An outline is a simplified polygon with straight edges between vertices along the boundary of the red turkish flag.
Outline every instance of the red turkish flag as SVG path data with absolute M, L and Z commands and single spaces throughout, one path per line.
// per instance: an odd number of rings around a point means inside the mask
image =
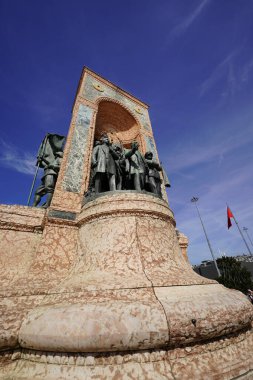
M 232 225 L 232 223 L 230 218 L 234 218 L 233 214 L 232 213 L 232 212 L 228 206 L 227 209 L 227 218 L 228 230 Z

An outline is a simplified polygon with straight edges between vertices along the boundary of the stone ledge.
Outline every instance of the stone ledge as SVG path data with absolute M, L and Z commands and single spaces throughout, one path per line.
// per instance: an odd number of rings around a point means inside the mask
M 32 232 L 41 232 L 44 226 L 46 210 L 38 208 L 25 206 L 11 205 L 0 205 L 0 229 L 5 229 L 25 231 Z
M 190 345 L 183 347 L 166 348 L 155 350 L 146 350 L 110 353 L 59 353 L 21 349 L 6 353 L 0 353 L 0 361 L 2 365 L 0 369 L 0 376 L 2 380 L 22 378 L 32 380 L 46 378 L 47 380 L 64 379 L 88 380 L 95 379 L 108 380 L 114 378 L 120 379 L 130 378 L 134 380 L 146 379 L 167 380 L 201 380 L 205 379 L 212 380 L 232 380 L 239 379 L 249 380 L 253 378 L 252 350 L 253 346 L 253 330 L 245 330 L 237 334 L 231 334 L 225 338 L 215 339 L 198 344 Z
M 227 289 L 220 284 L 200 285 L 175 287 L 151 288 L 116 290 L 109 292 L 93 292 L 96 296 L 87 293 L 79 294 L 77 299 L 75 293 L 70 293 L 68 299 L 64 299 L 64 295 L 57 299 L 52 296 L 46 296 L 41 304 L 28 313 L 21 326 L 19 334 L 19 342 L 22 348 L 60 352 L 102 352 L 156 349 L 201 342 L 247 329 L 251 324 L 253 309 L 249 301 L 241 296 L 240 292 Z
M 175 221 L 173 212 L 170 209 L 167 202 L 160 198 L 150 193 L 133 191 L 116 191 L 114 192 L 108 192 L 102 193 L 93 200 L 86 202 L 77 218 L 78 225 L 81 225 L 85 222 L 95 219 L 116 216 L 118 215 L 123 216 L 129 216 L 133 215 L 143 216 L 147 215 L 171 221 L 173 225 L 175 225 Z

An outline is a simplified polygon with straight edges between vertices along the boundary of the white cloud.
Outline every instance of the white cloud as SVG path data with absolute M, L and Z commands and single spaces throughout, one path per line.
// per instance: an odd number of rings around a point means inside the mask
M 182 145 L 179 149 L 175 149 L 175 152 L 170 152 L 169 158 L 162 161 L 166 162 L 166 169 L 168 166 L 168 171 L 171 172 L 179 171 L 196 165 L 206 163 L 216 159 L 219 164 L 221 163 L 221 159 L 223 160 L 226 153 L 230 152 L 236 148 L 248 143 L 252 138 L 251 136 L 246 133 L 236 138 L 234 135 L 231 137 L 216 139 L 212 141 L 208 140 L 204 143 L 200 144 L 190 144 L 190 143 Z
M 238 49 L 236 49 L 228 55 L 225 59 L 220 62 L 212 72 L 208 78 L 204 80 L 200 86 L 200 95 L 201 97 L 209 91 L 217 82 L 221 80 L 223 76 L 228 75 L 227 77 L 227 81 L 228 85 L 233 86 L 235 85 L 235 81 L 234 70 L 231 62 L 238 52 Z
M 169 199 L 171 207 L 175 214 L 178 229 L 187 235 L 190 241 L 189 250 L 189 258 L 192 263 L 198 263 L 202 260 L 211 258 L 202 228 L 195 208 L 190 201 L 192 196 L 200 197 L 199 206 L 202 217 L 216 257 L 220 249 L 228 255 L 234 255 L 240 253 L 248 253 L 235 224 L 228 232 L 226 222 L 226 203 L 227 201 L 241 226 L 251 227 L 253 221 L 252 188 L 253 181 L 251 144 L 253 140 L 252 117 L 252 111 L 249 106 L 238 112 L 221 119 L 210 134 L 205 133 L 210 127 L 208 119 L 203 133 L 196 134 L 190 141 L 186 139 L 180 142 L 178 146 L 173 146 L 166 159 L 162 157 L 168 172 L 171 176 L 172 187 L 169 191 Z M 181 173 L 188 175 L 194 173 L 194 178 L 185 178 Z M 176 182 L 175 189 L 172 183 Z
M 252 59 L 246 63 L 243 67 L 242 69 L 242 73 L 241 78 L 242 82 L 248 82 L 250 72 L 252 71 L 253 67 L 253 59 Z
M 18 172 L 29 175 L 33 175 L 35 171 L 35 167 L 36 159 L 35 155 L 30 153 L 31 152 L 22 152 L 14 146 L 5 142 L 5 141 L 1 140 L 0 143 L 1 148 L 0 157 L 0 163 L 1 165 L 12 169 Z
M 236 48 L 233 52 L 229 54 L 226 58 L 219 63 L 211 73 L 209 77 L 204 80 L 200 86 L 200 95 L 201 97 L 208 93 L 218 82 L 223 86 L 222 88 L 221 95 L 223 98 L 232 97 L 249 81 L 250 74 L 253 69 L 253 60 L 252 58 L 242 66 L 235 63 L 235 59 L 241 49 L 242 48 Z
M 209 0 L 202 0 L 198 6 L 186 17 L 182 20 L 174 27 L 170 33 L 170 38 L 179 36 L 180 35 L 184 33 L 199 16 L 204 9 L 208 4 L 211 1 Z
M 228 176 L 225 175 L 223 178 L 223 181 L 221 181 L 210 186 L 209 185 L 209 190 L 207 194 L 210 198 L 214 198 L 218 196 L 221 197 L 225 194 L 228 198 L 229 190 L 230 189 L 243 187 L 244 183 L 246 183 L 251 179 L 253 179 L 252 167 L 252 163 L 247 163 L 249 164 L 243 166 L 243 167 L 233 169 L 235 170 L 230 171 Z
M 213 249 L 217 257 L 219 250 L 224 251 L 229 255 L 234 255 L 238 253 L 247 253 L 246 247 L 240 236 L 235 224 L 232 219 L 233 227 L 228 231 L 227 227 L 226 210 L 226 201 L 231 209 L 241 227 L 252 225 L 253 206 L 251 201 L 252 197 L 251 186 L 253 179 L 253 174 L 251 170 L 251 162 L 250 162 L 227 173 L 216 183 L 209 180 L 206 176 L 204 182 L 204 188 L 198 189 L 194 189 L 193 195 L 200 196 L 198 206 Z M 210 258 L 210 254 L 200 222 L 195 208 L 190 202 L 190 198 L 183 189 L 183 194 L 176 195 L 181 199 L 184 199 L 184 204 L 180 203 L 180 207 L 178 208 L 179 202 L 172 202 L 172 210 L 175 206 L 176 212 L 177 228 L 188 236 L 190 241 L 189 250 L 189 258 L 194 263 L 198 263 L 202 260 Z

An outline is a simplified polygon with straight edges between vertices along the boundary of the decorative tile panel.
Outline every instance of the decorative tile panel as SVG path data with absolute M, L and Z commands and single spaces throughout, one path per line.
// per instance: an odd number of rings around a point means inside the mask
M 135 117 L 144 128 L 149 131 L 151 130 L 148 113 L 147 109 L 139 105 L 137 106 L 135 102 L 130 99 L 126 96 L 123 95 L 116 90 L 110 87 L 105 84 L 102 84 L 93 77 L 87 74 L 84 87 L 83 94 L 82 94 L 87 100 L 94 101 L 101 97 L 107 97 L 113 100 L 118 101 L 124 106 L 130 110 L 135 116 Z
M 83 170 L 85 157 L 87 153 L 88 149 L 88 139 L 89 129 L 92 118 L 92 109 L 85 105 L 80 104 L 77 116 L 76 124 L 69 155 L 65 175 L 63 181 L 63 188 L 64 190 L 77 193 L 81 191 L 82 178 L 82 174 Z
M 159 162 L 156 150 L 154 141 L 152 137 L 146 136 L 145 137 L 146 147 L 146 151 L 151 151 L 153 154 L 154 159 Z

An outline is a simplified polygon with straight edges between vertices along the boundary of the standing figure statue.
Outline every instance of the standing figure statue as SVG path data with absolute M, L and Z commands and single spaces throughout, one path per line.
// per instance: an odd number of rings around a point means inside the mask
M 116 168 L 116 188 L 117 190 L 121 190 L 126 188 L 125 180 L 126 174 L 126 161 L 123 148 L 121 145 L 117 144 L 113 144 L 112 148 L 117 156 L 117 159 L 115 160 Z
M 35 207 L 40 203 L 41 199 L 44 195 L 48 195 L 46 201 L 42 206 L 44 208 L 49 208 L 53 195 L 54 190 L 56 183 L 63 155 L 63 151 L 55 152 L 54 158 L 48 158 L 49 162 L 45 157 L 41 157 L 40 167 L 44 167 L 44 174 L 41 180 L 41 185 L 37 189 L 34 198 L 33 207 Z
M 147 165 L 144 158 L 139 150 L 139 145 L 136 141 L 131 144 L 131 149 L 125 151 L 125 156 L 128 160 L 129 166 L 126 170 L 129 172 L 129 176 L 131 181 L 133 185 L 134 190 L 140 191 L 144 190 L 145 182 L 145 177 L 146 169 Z
M 100 140 L 100 144 L 94 146 L 92 154 L 92 162 L 91 167 L 93 171 L 94 175 L 94 179 L 95 193 L 99 193 L 105 191 L 116 191 L 116 167 L 115 160 L 118 160 L 118 155 L 114 151 L 111 145 L 107 135 L 103 135 Z
M 161 172 L 162 168 L 159 164 L 159 163 L 153 160 L 153 152 L 149 151 L 145 153 L 145 160 L 148 168 L 147 171 L 147 181 L 146 179 L 147 186 L 147 190 L 161 197 L 162 197 L 161 188 L 161 180 L 159 172 Z
M 90 176 L 88 190 L 85 196 L 89 196 L 93 193 L 95 193 L 95 174 L 96 174 L 95 169 L 92 164 L 91 167 Z M 95 140 L 93 149 L 97 146 L 101 144 L 102 143 L 98 140 Z

